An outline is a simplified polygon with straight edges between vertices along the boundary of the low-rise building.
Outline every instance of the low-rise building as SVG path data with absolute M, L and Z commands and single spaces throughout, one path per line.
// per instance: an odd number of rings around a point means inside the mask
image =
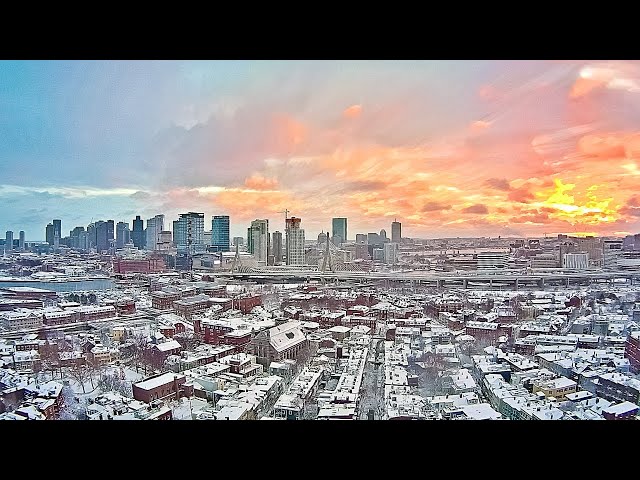
M 134 399 L 147 403 L 160 399 L 160 400 L 171 399 L 181 394 L 181 390 L 186 381 L 186 376 L 178 373 L 164 373 L 159 375 L 153 376 L 132 385 Z

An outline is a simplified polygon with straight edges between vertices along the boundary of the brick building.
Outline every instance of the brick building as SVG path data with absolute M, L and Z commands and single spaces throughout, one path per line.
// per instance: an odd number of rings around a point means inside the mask
M 113 259 L 113 269 L 114 273 L 122 274 L 129 273 L 156 273 L 166 271 L 166 265 L 163 258 L 159 256 L 154 256 L 149 258 L 127 258 L 117 257 Z
M 636 331 L 631 333 L 627 338 L 625 344 L 625 351 L 624 356 L 629 359 L 630 365 L 631 370 L 635 373 L 640 372 L 640 331 Z
M 465 334 L 473 336 L 476 340 L 488 342 L 494 345 L 497 341 L 499 336 L 498 328 L 498 324 L 490 322 L 468 321 L 465 326 Z
M 211 305 L 211 297 L 203 294 L 193 296 L 180 299 L 173 302 L 173 308 L 177 314 L 189 319 L 194 315 L 206 311 Z
M 250 294 L 233 298 L 233 308 L 240 310 L 244 314 L 250 313 L 253 308 L 257 306 L 262 305 L 262 296 L 258 294 Z
M 184 392 L 183 386 L 186 381 L 186 377 L 180 373 L 165 373 L 148 378 L 132 385 L 134 399 L 147 403 L 160 399 L 173 399 Z
M 152 303 L 152 308 L 159 310 L 171 310 L 173 307 L 173 302 L 177 301 L 181 299 L 181 294 L 178 292 L 154 291 L 151 293 Z

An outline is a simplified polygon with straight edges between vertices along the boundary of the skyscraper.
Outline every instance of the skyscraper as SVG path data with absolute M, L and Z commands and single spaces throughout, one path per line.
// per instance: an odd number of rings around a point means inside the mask
M 397 243 L 392 242 L 384 244 L 384 262 L 387 264 L 392 265 L 397 263 L 397 259 L 398 245 Z
M 86 249 L 88 250 L 96 247 L 97 245 L 97 233 L 96 224 L 94 223 L 90 223 L 87 227 L 87 232 Z
M 229 216 L 215 215 L 212 219 L 212 246 L 215 251 L 221 251 L 225 252 L 230 250 L 230 232 L 229 234 L 230 225 Z
M 89 243 L 89 239 L 88 232 L 86 231 L 80 231 L 78 237 L 78 248 L 81 250 L 87 250 L 90 248 Z
M 187 252 L 192 254 L 199 251 L 203 251 L 207 248 L 204 243 L 204 213 L 188 212 L 189 213 L 179 214 L 179 219 L 173 222 L 173 234 L 174 242 L 179 252 Z
M 332 218 L 332 242 L 337 246 L 347 241 L 347 218 L 340 217 L 338 218 Z
M 143 249 L 145 245 L 144 226 L 144 222 L 140 216 L 136 216 L 136 217 L 133 221 L 132 241 L 133 241 L 135 247 L 139 249 Z
M 130 239 L 130 235 L 129 224 L 121 221 L 117 223 L 116 228 L 116 248 L 123 248 L 125 244 L 129 243 Z
M 401 223 L 396 221 L 395 221 L 391 223 L 392 229 L 392 234 L 391 241 L 394 243 L 400 243 L 401 241 Z
M 386 231 L 385 229 L 381 229 L 380 234 L 379 234 L 381 242 L 387 242 L 388 240 L 387 236 Z
M 158 239 L 160 232 L 164 230 L 164 214 L 159 214 L 152 218 L 147 220 L 146 237 L 146 250 L 157 250 Z
M 110 249 L 115 243 L 115 227 L 114 220 L 109 220 L 106 222 L 107 226 L 107 249 Z
M 367 243 L 367 235 L 365 234 L 356 234 L 356 243 Z
M 84 239 L 85 237 L 85 245 L 86 243 L 86 236 L 85 227 L 79 226 L 73 229 L 70 233 L 70 244 L 71 248 L 79 249 L 83 250 L 87 248 L 80 240 L 81 234 L 85 234 Z
M 56 235 L 60 240 L 62 238 L 61 231 L 61 220 L 59 219 L 54 219 L 53 222 L 53 226 L 54 230 L 53 235 L 54 233 L 54 239 Z
M 103 252 L 109 248 L 108 233 L 108 226 L 107 222 L 100 220 L 102 221 L 95 222 L 96 242 L 95 247 L 96 245 L 97 252 Z
M 253 251 L 252 252 L 259 264 L 266 265 L 269 252 L 269 242 L 268 219 L 257 219 L 252 222 L 249 231 L 250 233 L 249 237 L 251 242 L 250 245 Z
M 6 231 L 5 248 L 6 251 L 10 251 L 13 250 L 13 231 Z
M 252 227 L 247 228 L 247 252 L 251 254 L 255 253 L 254 252 L 253 246 L 252 231 Z
M 376 232 L 371 232 L 367 234 L 367 244 L 372 245 L 378 245 L 382 243 L 379 234 L 375 233 Z
M 25 233 L 24 231 L 20 231 L 19 234 L 19 248 L 20 250 L 24 250 L 25 248 Z
M 304 265 L 305 261 L 305 253 L 304 249 L 305 241 L 304 230 L 300 228 L 301 219 L 296 217 L 291 217 L 286 219 L 286 247 L 286 265 Z
M 54 226 L 52 223 L 48 223 L 46 227 L 46 236 L 45 234 L 46 242 L 51 246 L 53 246 L 54 242 Z
M 278 231 L 272 232 L 272 250 L 274 258 L 274 264 L 278 265 L 282 263 L 283 253 L 283 248 L 282 233 Z

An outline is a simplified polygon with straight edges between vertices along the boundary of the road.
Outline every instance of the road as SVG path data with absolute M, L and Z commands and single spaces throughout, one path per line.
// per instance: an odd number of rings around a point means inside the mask
M 378 337 L 373 337 L 370 344 L 369 355 L 365 367 L 363 375 L 362 394 L 360 400 L 358 418 L 362 420 L 369 420 L 369 411 L 373 409 L 373 419 L 384 419 L 384 386 L 385 382 L 384 365 L 384 338 Z

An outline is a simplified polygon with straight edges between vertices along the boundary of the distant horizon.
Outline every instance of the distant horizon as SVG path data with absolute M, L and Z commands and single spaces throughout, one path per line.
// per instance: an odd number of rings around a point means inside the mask
M 54 218 L 64 218 L 63 232 L 96 219 L 147 219 L 163 211 L 169 222 L 187 209 L 231 217 L 231 236 L 243 236 L 254 218 L 284 219 L 285 210 L 298 217 L 309 236 L 331 229 L 331 217 L 348 217 L 348 232 L 387 229 L 396 217 L 408 238 L 541 237 L 554 231 L 572 235 L 622 236 L 640 231 L 640 61 L 450 61 L 432 61 L 0 61 L 0 203 L 0 231 L 23 229 L 29 237 L 44 236 L 44 227 Z

